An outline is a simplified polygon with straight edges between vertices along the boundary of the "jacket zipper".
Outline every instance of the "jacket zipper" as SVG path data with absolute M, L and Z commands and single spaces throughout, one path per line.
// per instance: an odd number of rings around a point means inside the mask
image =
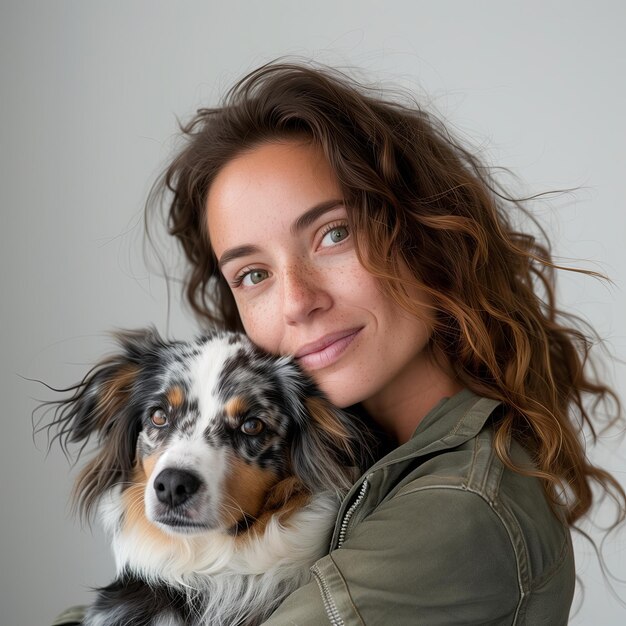
M 337 548 L 341 548 L 345 540 L 346 535 L 349 523 L 353 515 L 365 496 L 369 487 L 369 483 L 366 477 L 362 484 L 357 497 L 346 513 L 341 525 L 338 539 Z
M 327 585 L 316 564 L 310 569 L 317 582 L 320 589 L 325 610 L 329 619 L 331 626 L 344 626 L 344 623 L 335 604 L 334 600 Z
M 339 613 L 329 588 L 320 571 L 317 565 L 313 565 L 310 570 L 317 582 L 322 598 L 324 607 L 331 626 L 344 626 L 344 622 Z M 337 548 L 341 548 L 345 540 L 349 523 L 356 510 L 364 498 L 369 487 L 369 483 L 367 477 L 363 482 L 357 497 L 345 514 L 341 525 L 338 539 Z

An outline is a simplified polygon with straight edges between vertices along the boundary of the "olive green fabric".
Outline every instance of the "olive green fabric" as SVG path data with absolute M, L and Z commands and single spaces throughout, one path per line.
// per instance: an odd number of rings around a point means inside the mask
M 488 418 L 499 404 L 465 390 L 441 402 L 422 420 L 411 439 L 377 462 L 353 488 L 342 504 L 328 555 L 314 565 L 312 580 L 289 596 L 264 626 L 316 626 L 328 624 L 379 626 L 414 625 L 566 625 L 575 584 L 574 562 L 569 530 L 551 511 L 538 480 L 506 470 L 493 452 L 492 433 Z M 344 519 L 367 480 L 367 489 L 345 528 L 342 543 L 338 548 Z M 513 446 L 512 455 L 516 462 L 530 467 L 530 460 L 520 446 Z M 72 622 L 55 621 L 55 626 Z
M 418 625 L 566 625 L 575 584 L 574 560 L 569 530 L 551 511 L 538 480 L 514 473 L 503 467 L 492 449 L 492 430 L 487 420 L 499 403 L 475 395 L 466 390 L 440 403 L 424 418 L 411 439 L 375 464 L 347 495 L 339 515 L 329 555 L 320 560 L 313 569 L 314 579 L 290 595 L 264 626 L 340 624 L 373 626 Z M 370 485 L 347 525 L 342 546 L 337 548 L 344 517 L 361 489 L 363 479 Z M 511 450 L 515 461 L 530 467 L 530 460 L 518 445 Z
M 51 626 L 73 626 L 81 624 L 87 607 L 78 605 L 67 609 L 55 619 Z

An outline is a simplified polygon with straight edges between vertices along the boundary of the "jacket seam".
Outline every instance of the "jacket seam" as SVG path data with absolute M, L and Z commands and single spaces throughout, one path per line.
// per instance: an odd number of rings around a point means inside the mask
M 312 566 L 311 571 L 317 581 L 325 612 L 331 623 L 333 622 L 333 617 L 331 614 L 338 614 L 339 626 L 343 626 L 344 623 L 337 608 L 335 600 L 331 593 L 327 582 L 324 576 L 317 566 Z
M 497 488 L 493 494 L 488 491 L 487 487 L 490 474 L 493 466 L 494 458 L 494 451 L 491 445 L 488 450 L 488 453 L 485 470 L 483 473 L 482 480 L 480 484 L 480 489 L 482 493 L 488 494 L 490 500 L 496 496 L 498 492 Z M 481 437 L 477 436 L 477 441 Z
M 521 561 L 521 555 L 519 554 L 512 536 L 512 532 L 503 518 L 501 514 L 490 500 L 483 494 L 478 491 L 467 486 L 433 485 L 429 486 L 417 487 L 409 490 L 398 492 L 397 497 L 407 495 L 421 491 L 434 490 L 442 489 L 447 490 L 462 491 L 474 494 L 487 503 L 498 519 L 506 533 L 512 548 L 515 555 L 516 571 L 518 584 L 519 598 L 516 608 L 512 626 L 519 623 L 518 618 L 527 595 L 522 578 L 522 574 L 520 565 Z
M 465 477 L 465 480 L 461 482 L 463 488 L 481 494 L 481 497 L 490 503 L 493 503 L 499 492 L 503 474 L 501 467 L 494 469 L 494 462 L 496 459 L 495 451 L 491 445 L 487 446 L 488 457 L 482 478 L 477 478 L 477 461 L 478 457 L 484 454 L 485 448 L 483 447 L 480 434 L 473 439 L 473 448 L 470 466 Z M 492 489 L 488 489 L 489 476 L 492 472 L 497 473 L 497 479 L 493 485 Z M 478 485 L 477 489 L 474 485 Z
M 358 619 L 361 626 L 366 626 L 352 598 L 349 587 L 340 569 L 331 555 L 328 556 L 336 573 L 341 580 L 344 586 L 347 598 L 354 614 Z M 334 603 L 335 599 L 332 597 L 332 593 L 329 589 L 329 593 Z
M 495 503 L 495 499 L 498 495 L 500 490 L 500 486 L 504 473 L 504 468 L 492 444 L 492 440 L 490 440 L 488 448 L 489 454 L 489 458 L 482 485 L 481 486 L 485 493 L 489 493 L 489 500 Z M 492 487 L 493 494 L 489 488 L 489 477 L 492 472 L 496 474 L 496 479 Z M 497 462 L 497 466 L 493 467 L 495 462 Z
M 476 465 L 476 461 L 480 448 L 479 442 L 479 438 L 480 437 L 476 436 L 473 441 L 473 445 L 474 449 L 472 453 L 471 464 L 464 484 L 464 488 L 470 487 L 468 486 L 473 483 L 473 478 Z
M 456 422 L 453 427 L 447 434 L 441 437 L 442 441 L 451 436 L 455 435 L 460 429 L 468 415 L 474 408 L 478 402 L 478 400 L 471 405 L 466 408 L 466 409 Z
M 552 576 L 562 567 L 566 560 L 568 552 L 568 543 L 567 538 L 564 538 L 559 555 L 554 563 L 539 576 L 532 580 L 529 586 L 529 590 L 537 590 Z

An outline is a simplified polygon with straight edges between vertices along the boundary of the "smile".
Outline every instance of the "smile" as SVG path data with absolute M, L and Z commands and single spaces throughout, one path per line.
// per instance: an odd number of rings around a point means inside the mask
M 350 329 L 327 335 L 319 340 L 305 345 L 296 352 L 294 356 L 303 367 L 309 371 L 323 368 L 332 364 L 340 358 L 348 347 L 360 332 L 362 328 Z

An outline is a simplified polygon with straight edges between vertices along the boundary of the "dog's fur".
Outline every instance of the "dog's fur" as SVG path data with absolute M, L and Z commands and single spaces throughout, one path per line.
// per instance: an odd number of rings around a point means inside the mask
M 85 620 L 87 626 L 254 625 L 266 619 L 286 595 L 308 580 L 310 565 L 326 553 L 341 494 L 347 490 L 367 455 L 361 425 L 332 406 L 290 358 L 269 356 L 257 349 L 242 334 L 215 332 L 190 342 L 164 342 L 153 329 L 118 334 L 121 352 L 97 365 L 73 389 L 72 397 L 56 402 L 51 425 L 63 443 L 85 443 L 93 434 L 99 436 L 95 455 L 77 478 L 75 497 L 81 511 L 89 516 L 95 509 L 112 537 L 117 570 L 116 581 L 100 591 Z

